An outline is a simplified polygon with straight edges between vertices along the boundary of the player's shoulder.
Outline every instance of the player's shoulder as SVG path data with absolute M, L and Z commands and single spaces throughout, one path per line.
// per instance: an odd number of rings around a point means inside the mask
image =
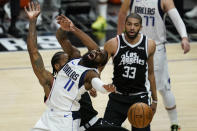
M 118 44 L 118 40 L 117 37 L 114 37 L 110 39 L 104 44 L 104 49 L 109 52 L 111 50 L 116 49 Z

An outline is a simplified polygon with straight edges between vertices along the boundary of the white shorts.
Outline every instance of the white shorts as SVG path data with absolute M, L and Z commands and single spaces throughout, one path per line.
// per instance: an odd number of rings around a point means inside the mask
M 166 49 L 164 44 L 161 44 L 156 46 L 156 50 L 154 56 L 154 71 L 155 75 L 156 85 L 157 90 L 161 90 L 164 89 L 169 90 L 171 88 L 170 83 L 170 79 L 168 71 L 168 64 L 167 60 Z
M 43 114 L 39 120 L 31 131 L 78 131 L 79 129 L 80 119 L 77 119 L 73 120 L 72 113 L 73 112 L 62 113 L 64 112 L 53 112 L 48 109 L 43 113 Z

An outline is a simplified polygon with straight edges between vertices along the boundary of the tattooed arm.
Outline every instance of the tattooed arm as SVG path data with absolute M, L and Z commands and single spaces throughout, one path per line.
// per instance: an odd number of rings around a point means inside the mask
M 36 25 L 37 17 L 39 16 L 40 12 L 40 5 L 37 3 L 30 2 L 28 6 L 28 10 L 25 6 L 25 11 L 29 19 L 29 30 L 27 38 L 27 47 L 29 54 L 31 62 L 33 69 L 33 70 L 35 74 L 39 80 L 40 84 L 43 86 L 46 97 L 48 97 L 49 93 L 50 93 L 50 89 L 52 86 L 53 77 L 51 73 L 45 69 L 43 61 L 41 56 L 39 52 L 38 53 L 37 42 L 37 36 Z
M 64 52 L 68 54 L 69 58 L 77 58 L 81 57 L 80 51 L 74 46 L 72 45 L 70 41 L 67 37 L 67 32 L 63 30 L 60 28 L 59 28 L 56 33 L 56 37 L 61 46 L 64 51 Z
M 64 32 L 69 31 L 67 32 L 72 32 L 76 37 L 80 39 L 84 46 L 86 46 L 88 49 L 89 50 L 99 49 L 99 47 L 91 37 L 90 37 L 85 33 L 75 26 L 70 19 L 63 15 L 57 17 L 57 21 L 60 25 L 61 30 L 64 30 Z M 65 37 L 66 36 L 65 32 L 63 36 Z

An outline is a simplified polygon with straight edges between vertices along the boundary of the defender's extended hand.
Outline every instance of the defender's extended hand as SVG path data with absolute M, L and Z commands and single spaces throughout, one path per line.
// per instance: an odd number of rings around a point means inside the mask
M 60 24 L 61 28 L 66 31 L 75 31 L 74 26 L 74 25 L 71 20 L 62 14 L 63 15 L 57 16 L 57 18 L 56 19 L 58 24 Z
M 89 92 L 92 97 L 96 97 L 97 95 L 97 91 L 93 88 L 89 90 Z
M 39 6 L 38 2 L 34 2 L 36 3 L 32 2 L 28 4 L 28 9 L 25 5 L 24 9 L 27 15 L 29 20 L 36 20 L 40 13 L 40 4 Z

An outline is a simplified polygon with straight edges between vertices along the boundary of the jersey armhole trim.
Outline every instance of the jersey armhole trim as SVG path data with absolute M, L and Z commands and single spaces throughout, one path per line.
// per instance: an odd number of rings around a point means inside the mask
M 145 44 L 146 54 L 148 60 L 148 39 L 146 35 L 146 40 Z
M 120 45 L 120 38 L 118 38 L 122 35 L 119 36 L 118 34 L 116 37 L 116 39 L 118 43 L 118 47 L 116 51 L 116 52 L 112 58 L 113 60 L 115 58 L 119 51 Z

